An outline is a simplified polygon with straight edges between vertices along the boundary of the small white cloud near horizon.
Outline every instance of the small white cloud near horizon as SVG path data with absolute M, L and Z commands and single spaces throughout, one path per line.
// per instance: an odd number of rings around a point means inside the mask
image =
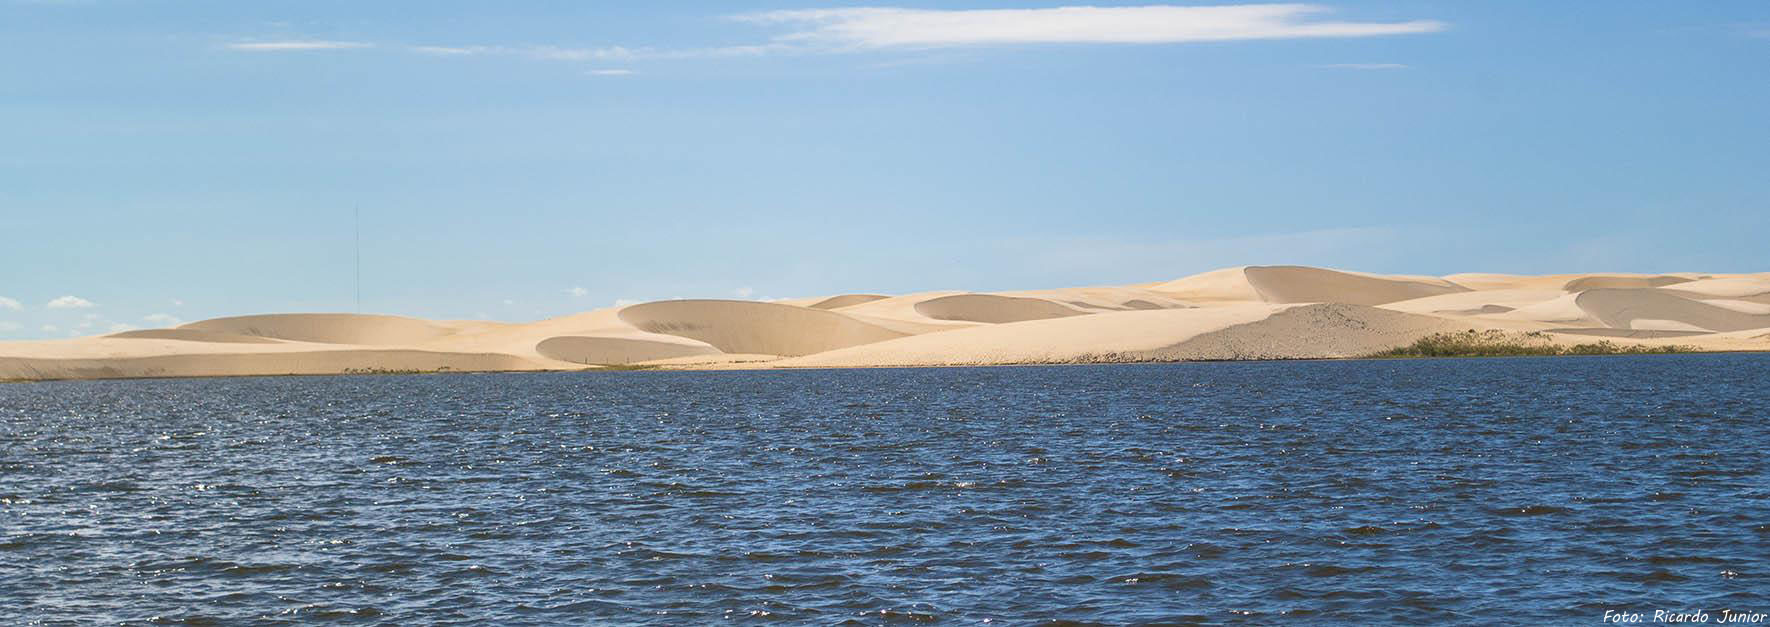
M 20 324 L 8 321 L 0 321 L 0 332 L 7 332 L 16 331 L 22 328 Z
M 643 301 L 629 299 L 617 299 L 613 302 L 615 307 L 622 307 L 639 304 Z
M 588 295 L 588 290 L 580 286 L 575 286 L 566 290 L 568 294 L 574 297 L 583 297 Z
M 47 302 L 46 307 L 52 309 L 78 309 L 95 307 L 95 303 L 79 297 L 71 295 L 66 295 Z
M 231 50 L 250 52 L 278 52 L 301 51 L 340 50 L 371 48 L 376 44 L 367 42 L 320 40 L 294 40 L 290 41 L 245 42 L 228 44 L 224 47 Z
M 177 299 L 172 299 L 171 304 L 175 307 L 181 307 L 185 305 L 184 301 Z
M 40 327 L 41 331 L 47 333 L 53 333 L 59 331 L 59 327 L 52 325 L 47 325 L 47 324 Z
M 628 76 L 637 75 L 636 71 L 628 69 L 596 69 L 585 72 L 587 75 L 596 76 Z
M 178 325 L 183 321 L 179 318 L 165 313 L 153 313 L 143 317 L 143 321 L 165 327 L 170 327 Z
M 743 22 L 797 26 L 805 29 L 777 37 L 776 42 L 799 42 L 860 49 L 1054 43 L 1149 44 L 1271 39 L 1365 37 L 1440 32 L 1447 24 L 1434 20 L 1391 22 L 1310 21 L 1308 17 L 1332 11 L 1327 7 L 1305 4 L 1245 4 L 1209 6 L 1156 5 L 1119 7 L 1076 6 L 1024 9 L 934 10 L 874 7 L 780 10 L 735 16 Z
M 1338 63 L 1334 64 L 1325 64 L 1314 66 L 1319 68 L 1330 69 L 1373 70 L 1385 70 L 1410 69 L 1411 65 L 1396 63 Z
M 23 306 L 19 301 L 6 297 L 0 296 L 0 309 L 13 310 L 15 311 L 22 310 Z
M 755 291 L 752 287 L 742 287 L 736 288 L 733 292 L 739 299 L 749 299 L 754 295 Z
M 113 323 L 108 326 L 108 331 L 111 333 L 119 333 L 138 329 L 139 327 L 130 324 L 122 323 Z

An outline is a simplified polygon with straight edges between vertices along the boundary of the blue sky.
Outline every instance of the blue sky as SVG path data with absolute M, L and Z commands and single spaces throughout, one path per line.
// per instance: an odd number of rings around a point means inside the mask
M 445 318 L 536 319 L 634 300 L 680 297 L 797 297 L 850 291 L 997 290 L 1156 281 L 1229 265 L 1296 263 L 1381 272 L 1770 271 L 1770 2 L 1330 2 L 1300 5 L 976 3 L 588 2 L 0 0 L 0 331 L 0 338 L 58 337 L 264 311 L 354 311 L 352 209 L 361 208 L 363 311 Z

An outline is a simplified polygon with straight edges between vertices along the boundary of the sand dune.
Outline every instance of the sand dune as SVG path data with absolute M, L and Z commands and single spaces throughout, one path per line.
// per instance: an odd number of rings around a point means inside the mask
M 1117 312 L 979 327 L 887 341 L 782 361 L 782 367 L 920 366 L 1019 363 L 1084 363 L 1218 359 L 1323 358 L 1357 356 L 1412 342 L 1425 335 L 1458 327 L 1455 322 L 1363 306 L 1331 304 L 1299 305 L 1246 304 L 1211 308 Z
M 691 356 L 720 354 L 719 349 L 702 343 L 678 343 L 616 337 L 560 336 L 543 340 L 536 345 L 537 352 L 550 359 L 589 365 L 620 365 Z
M 1407 278 L 1390 278 L 1295 266 L 1275 266 L 1271 267 L 1250 267 L 1245 270 L 1248 281 L 1267 303 L 1303 303 L 1326 302 L 1368 305 L 1376 305 L 1469 290 L 1443 280 L 1430 281 Z
M 828 311 L 770 303 L 714 300 L 683 300 L 655 302 L 631 306 L 620 311 L 620 319 L 643 331 L 685 337 L 705 342 L 727 353 L 751 353 L 789 356 L 810 354 L 902 337 L 908 334 Z
M 1412 313 L 1430 314 L 1469 315 L 1504 313 L 1555 299 L 1563 295 L 1562 291 L 1550 289 L 1495 289 L 1497 290 L 1458 292 L 1381 304 L 1382 308 Z
M 578 370 L 621 365 L 673 368 L 759 368 L 904 366 L 1353 357 L 1401 346 L 1432 333 L 1473 329 L 1538 332 L 1545 342 L 1572 344 L 1601 340 L 1648 346 L 1676 345 L 1704 350 L 1770 350 L 1770 274 L 1544 275 L 1459 274 L 1444 278 L 1372 274 L 1293 266 L 1247 266 L 1132 286 L 1100 286 L 987 293 L 940 291 L 891 296 L 851 294 L 777 302 L 681 300 L 613 307 L 526 323 L 434 321 L 394 316 L 345 314 L 275 314 L 217 318 L 176 327 L 69 340 L 0 343 L 0 379 L 317 374 L 384 371 Z
M 12 357 L 0 358 L 0 380 L 42 380 L 65 379 L 334 374 L 346 373 L 429 372 L 447 371 L 464 372 L 519 371 L 548 369 L 546 365 L 507 355 L 442 353 L 407 350 L 356 349 L 344 350 L 238 353 L 179 353 L 142 357 L 76 358 L 46 358 Z
M 1770 327 L 1770 315 L 1746 313 L 1682 297 L 1668 291 L 1653 289 L 1594 289 L 1581 292 L 1575 297 L 1579 306 L 1609 327 L 1620 329 L 1727 332 Z
M 1663 289 L 1691 298 L 1704 299 L 1717 298 L 1747 300 L 1770 296 L 1770 279 L 1754 277 L 1729 277 L 1704 279 L 1680 283 L 1669 286 Z M 1766 302 L 1760 300 L 1752 302 Z
M 457 330 L 432 321 L 392 316 L 352 314 L 269 314 L 213 319 L 182 325 L 179 329 L 317 343 L 369 345 L 403 345 L 420 343 L 453 333 Z
M 1088 313 L 1075 307 L 1044 299 L 1005 296 L 986 294 L 963 294 L 936 298 L 916 303 L 914 307 L 918 313 L 937 320 L 981 322 L 995 324 L 1084 315 Z
M 1262 302 L 1279 304 L 1296 303 L 1333 303 L 1375 305 L 1470 290 L 1445 280 L 1414 277 L 1389 277 L 1298 266 L 1247 266 L 1197 275 L 1153 286 L 1152 290 L 1168 293 L 1181 300 Z
M 1668 275 L 1656 276 L 1590 276 L 1573 279 L 1564 284 L 1563 290 L 1569 292 L 1578 292 L 1596 289 L 1636 289 L 1662 287 L 1692 281 L 1687 277 Z
M 838 309 L 868 302 L 889 298 L 889 296 L 869 294 L 846 294 L 826 298 L 809 305 L 810 308 L 827 310 L 832 309 Z
M 266 337 L 183 328 L 173 329 L 148 329 L 122 332 L 109 335 L 104 337 L 116 339 L 154 339 L 177 340 L 196 342 L 266 344 L 280 343 L 282 340 Z

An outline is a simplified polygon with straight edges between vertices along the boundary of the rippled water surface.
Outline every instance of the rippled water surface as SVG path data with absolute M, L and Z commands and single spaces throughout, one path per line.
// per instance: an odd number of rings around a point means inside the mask
M 1770 609 L 1769 355 L 1684 355 L 1592 358 L 1181 364 L 1128 366 L 692 373 L 657 372 L 68 382 L 0 386 L 0 623 L 235 622 L 258 618 L 369 623 L 702 623 L 717 620 L 885 623 L 922 621 L 1237 622 L 1597 622 L 1605 609 Z

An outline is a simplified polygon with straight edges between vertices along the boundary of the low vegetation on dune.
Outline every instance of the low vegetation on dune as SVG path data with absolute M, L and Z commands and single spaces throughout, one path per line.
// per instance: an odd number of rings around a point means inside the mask
M 1478 331 L 1472 329 L 1467 331 L 1439 333 L 1422 338 L 1412 344 L 1379 352 L 1368 356 L 1374 358 L 1486 357 L 1521 356 L 1611 355 L 1657 354 L 1679 353 L 1696 351 L 1695 347 L 1676 345 L 1648 346 L 1616 343 L 1609 340 L 1569 345 L 1555 343 L 1547 334 L 1539 332 L 1520 333 L 1495 330 Z

